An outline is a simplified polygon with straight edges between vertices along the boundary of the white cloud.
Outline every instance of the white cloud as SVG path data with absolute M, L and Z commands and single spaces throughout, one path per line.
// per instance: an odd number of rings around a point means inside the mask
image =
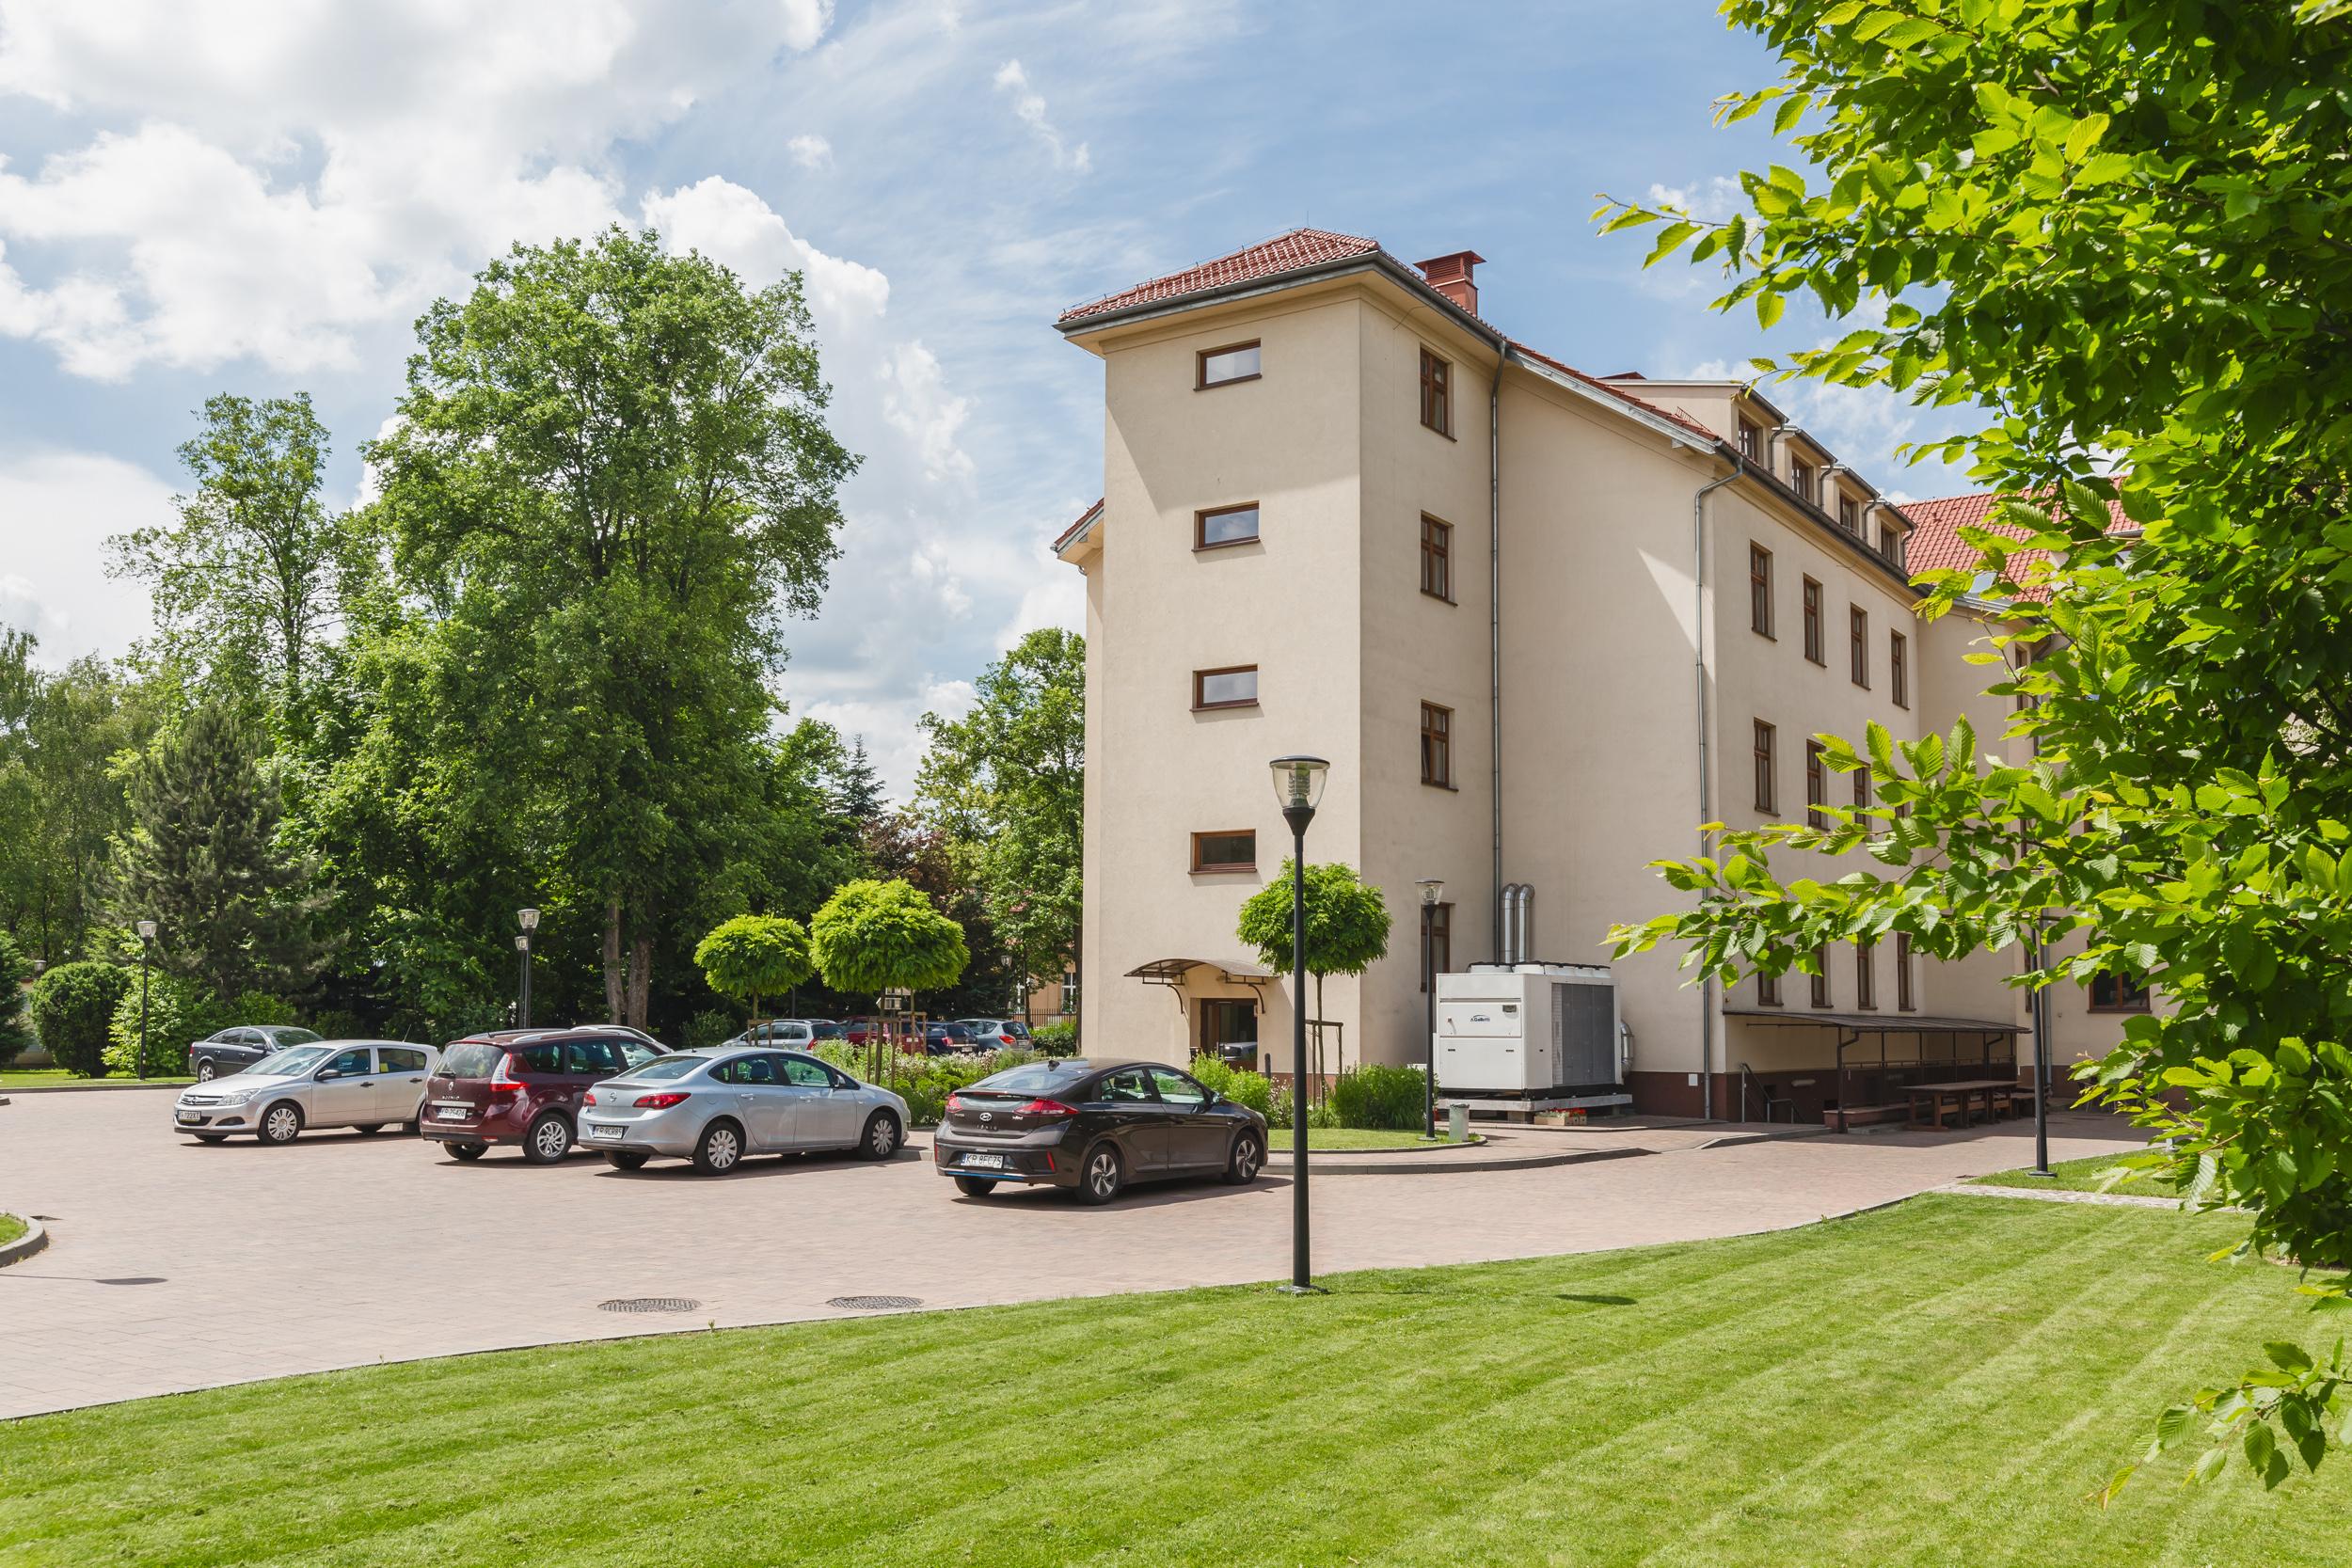
M 1737 180 L 1714 175 L 1692 186 L 1678 187 L 1654 183 L 1648 187 L 1647 201 L 1652 208 L 1672 208 L 1707 221 L 1721 222 L 1746 209 L 1746 195 Z
M 914 442 L 927 476 L 935 480 L 969 481 L 973 472 L 972 459 L 957 445 L 957 435 L 970 411 L 967 399 L 947 393 L 938 358 L 918 341 L 896 345 L 882 372 L 884 415 L 892 426 Z
M 830 139 L 821 135 L 804 134 L 791 137 L 787 143 L 787 150 L 794 162 L 803 169 L 818 171 L 831 168 L 834 161 L 834 150 Z
M 1091 168 L 1089 146 L 1082 141 L 1073 148 L 1067 146 L 1061 133 L 1048 120 L 1046 99 L 1032 88 L 1026 72 L 1019 58 L 1008 59 L 993 77 L 996 89 L 1011 94 L 1015 116 L 1047 146 L 1055 166 L 1084 173 Z
M 0 455 L 0 624 L 33 632 L 40 640 L 39 658 L 55 668 L 87 653 L 119 657 L 151 628 L 144 588 L 106 578 L 104 542 L 110 535 L 170 518 L 173 487 L 138 466 L 93 453 L 49 450 Z
M 367 7 L 227 0 L 132 0 L 75 8 L 0 0 L 0 93 L 30 97 L 103 127 L 29 172 L 0 167 L 0 332 L 44 341 L 73 374 L 118 380 L 148 363 L 205 370 L 240 358 L 295 372 L 352 367 L 365 329 L 404 322 L 510 243 L 587 232 L 618 217 L 612 146 L 680 118 L 700 99 L 758 70 L 779 51 L 813 48 L 830 21 L 830 0 L 521 0 L 484 8 L 444 0 Z

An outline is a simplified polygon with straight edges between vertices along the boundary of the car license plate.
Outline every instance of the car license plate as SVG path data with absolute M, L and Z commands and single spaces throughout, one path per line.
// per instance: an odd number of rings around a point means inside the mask
M 602 1141 L 619 1140 L 624 1134 L 625 1129 L 621 1125 L 589 1123 L 586 1130 L 588 1138 L 592 1140 Z
M 177 1120 L 183 1124 L 200 1124 L 205 1118 L 201 1113 L 183 1110 L 177 1113 Z
M 966 1168 L 987 1169 L 1003 1169 L 1006 1165 L 1006 1157 L 999 1153 L 967 1153 L 961 1162 Z
M 468 1112 L 466 1108 L 443 1105 L 436 1107 L 434 1113 L 436 1119 L 455 1121 L 467 1119 Z

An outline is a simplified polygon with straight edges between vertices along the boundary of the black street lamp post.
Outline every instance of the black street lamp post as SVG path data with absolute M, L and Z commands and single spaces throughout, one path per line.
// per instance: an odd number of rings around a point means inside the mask
M 149 950 L 157 931 L 157 923 L 151 919 L 136 921 L 136 930 L 141 943 L 140 973 L 141 1004 L 139 1042 L 135 1075 L 142 1080 L 147 1077 L 149 1021 Z
M 1443 881 L 1438 879 L 1421 879 L 1416 883 L 1420 896 L 1426 1021 L 1425 1024 L 1424 1137 L 1436 1138 L 1434 1115 L 1436 984 L 1434 936 L 1434 914 L 1442 898 Z
M 1329 764 L 1317 756 L 1292 755 L 1274 759 L 1270 766 L 1282 814 L 1294 836 L 1293 877 L 1294 1041 L 1293 1104 L 1294 1259 L 1292 1282 L 1282 1290 L 1290 1293 L 1312 1293 L 1310 1232 L 1306 1020 L 1305 1015 L 1308 973 L 1304 886 L 1304 837 L 1317 809 Z
M 515 941 L 519 957 L 519 991 L 517 1010 L 517 1028 L 530 1027 L 532 982 L 532 936 L 538 923 L 539 911 L 536 908 L 526 908 L 516 912 L 521 933 Z

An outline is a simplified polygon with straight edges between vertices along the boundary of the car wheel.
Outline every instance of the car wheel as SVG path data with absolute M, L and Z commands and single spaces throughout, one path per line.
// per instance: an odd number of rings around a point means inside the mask
M 638 1170 L 646 1164 L 650 1155 L 643 1151 L 606 1151 L 605 1158 L 613 1168 L 625 1171 Z
M 1254 1180 L 1264 1165 L 1265 1150 L 1263 1136 L 1253 1129 L 1246 1129 L 1234 1138 L 1223 1180 L 1232 1184 L 1248 1184 Z
M 361 1136 L 372 1136 L 381 1132 L 383 1124 L 370 1124 L 357 1125 L 354 1130 Z
M 966 1196 L 977 1198 L 986 1198 L 993 1196 L 998 1184 L 991 1180 L 966 1176 L 958 1176 L 953 1179 L 956 1186 Z
M 481 1158 L 486 1149 L 486 1145 L 476 1143 L 445 1143 L 442 1148 L 448 1157 L 462 1162 L 470 1162 Z
M 708 1124 L 698 1142 L 693 1159 L 696 1169 L 704 1175 L 723 1175 L 739 1165 L 743 1154 L 743 1136 L 740 1129 L 731 1120 L 720 1119 Z
M 561 1114 L 550 1112 L 544 1114 L 528 1126 L 523 1145 L 524 1157 L 529 1162 L 542 1164 L 558 1163 L 570 1151 L 573 1136 L 570 1124 Z
M 220 1133 L 198 1133 L 194 1135 L 198 1142 L 207 1144 L 218 1144 L 226 1141 L 226 1134 Z
M 1096 1146 L 1087 1156 L 1081 1169 L 1081 1178 L 1076 1191 L 1080 1201 L 1089 1204 L 1104 1204 L 1116 1197 L 1123 1187 L 1123 1164 L 1117 1148 L 1108 1141 Z
M 300 1107 L 289 1100 L 270 1105 L 263 1113 L 259 1122 L 258 1136 L 262 1143 L 273 1145 L 285 1145 L 294 1140 L 303 1129 L 304 1121 Z
M 217 1068 L 214 1061 L 208 1058 L 199 1060 L 195 1075 L 198 1083 L 206 1083 L 213 1081 L 217 1075 Z
M 897 1117 L 888 1110 L 873 1113 L 866 1125 L 860 1146 L 860 1152 L 864 1157 L 874 1160 L 886 1160 L 896 1153 L 900 1144 L 901 1132 Z

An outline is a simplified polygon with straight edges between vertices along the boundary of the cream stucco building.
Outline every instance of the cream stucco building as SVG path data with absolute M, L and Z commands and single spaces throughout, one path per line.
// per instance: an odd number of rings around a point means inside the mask
M 1473 252 L 1404 264 L 1368 239 L 1304 229 L 1073 309 L 1057 325 L 1104 369 L 1104 497 L 1056 545 L 1087 578 L 1089 684 L 1083 1002 L 1089 1050 L 1179 1059 L 1218 1046 L 1284 1070 L 1293 999 L 1287 976 L 1265 974 L 1233 935 L 1237 907 L 1278 871 L 1291 843 L 1267 777 L 1269 758 L 1309 752 L 1333 764 L 1307 854 L 1348 863 L 1385 892 L 1396 924 L 1389 959 L 1325 986 L 1326 1065 L 1421 1060 L 1424 1038 L 1415 879 L 1444 879 L 1439 968 L 1502 957 L 1505 889 L 1528 889 L 1524 958 L 1600 964 L 1607 927 L 1664 911 L 1675 898 L 1646 863 L 1698 851 L 1701 822 L 1761 823 L 1853 800 L 1853 779 L 1813 765 L 1807 737 L 1881 723 L 1910 739 L 1968 713 L 1995 747 L 2007 715 L 1965 654 L 1985 625 L 1965 613 L 1920 623 L 1908 573 L 1916 548 L 1947 548 L 1952 502 L 1903 508 L 1740 383 L 1589 376 L 1511 339 L 1478 315 Z M 1837 1099 L 1837 1043 L 1852 1065 L 1991 1058 L 2004 1074 L 2026 1009 L 1995 958 L 1940 966 L 1883 947 L 1833 955 L 1823 988 L 1792 974 L 1773 991 L 1694 990 L 1662 952 L 1614 965 L 1638 1109 L 1813 1117 Z M 2106 1047 L 2115 1026 L 2060 1000 L 2059 1061 Z M 1857 1074 L 1847 1104 L 1885 1090 Z

